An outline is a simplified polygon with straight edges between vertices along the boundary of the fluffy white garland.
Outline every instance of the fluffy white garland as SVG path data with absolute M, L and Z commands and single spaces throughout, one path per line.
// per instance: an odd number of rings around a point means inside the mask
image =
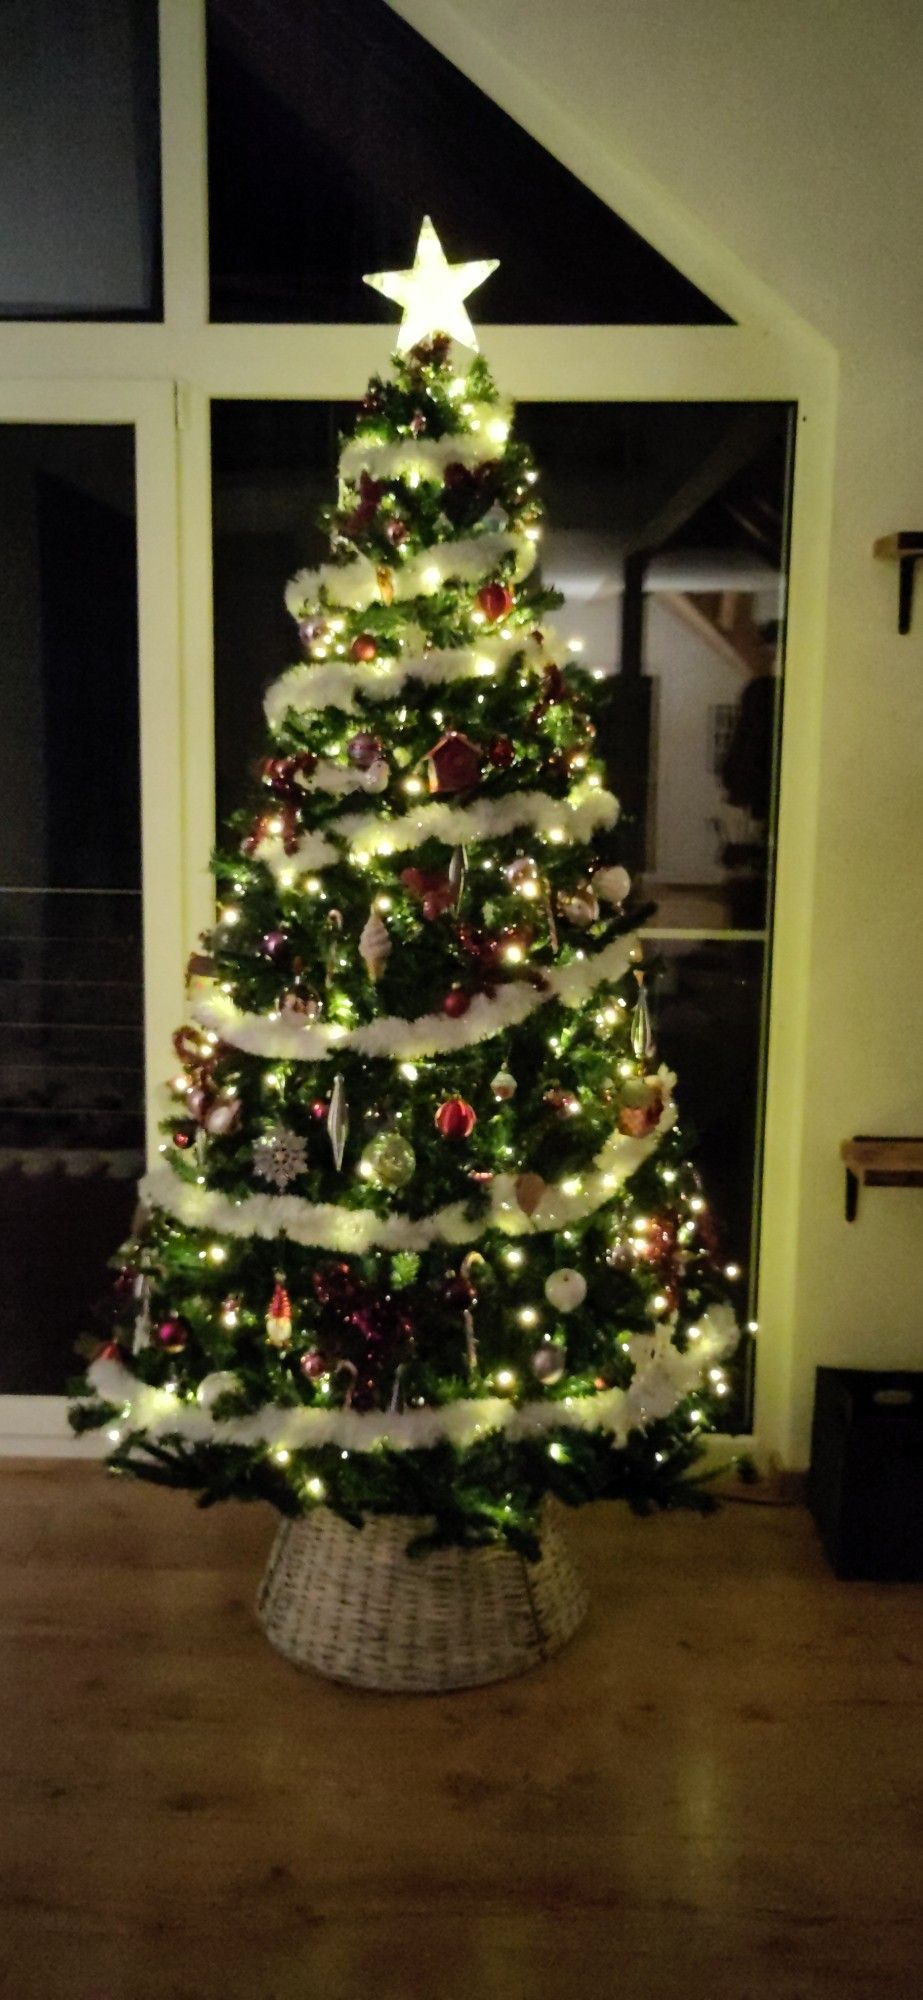
M 559 827 L 567 844 L 587 842 L 597 831 L 615 825 L 620 808 L 614 796 L 603 788 L 586 789 L 582 784 L 561 800 L 539 791 L 512 793 L 496 799 L 480 798 L 463 807 L 437 799 L 388 821 L 379 814 L 345 814 L 334 822 L 331 830 L 346 842 L 352 852 L 369 855 L 405 851 L 433 838 L 447 846 L 466 846 L 478 840 L 501 838 L 523 827 L 546 834 Z
M 570 1175 L 564 1183 L 550 1184 L 531 1215 L 524 1214 L 516 1195 L 516 1175 L 497 1175 L 489 1187 L 491 1202 L 491 1223 L 506 1234 L 518 1236 L 539 1232 L 558 1232 L 585 1218 L 605 1204 L 656 1148 L 662 1135 L 676 1123 L 677 1111 L 671 1095 L 677 1078 L 662 1065 L 657 1075 L 664 1095 L 664 1106 L 655 1130 L 645 1137 L 632 1137 L 615 1128 L 594 1160 L 592 1170 Z M 571 1182 L 577 1183 L 569 1193 Z
M 675 1121 L 676 1111 L 669 1093 L 675 1078 L 663 1068 L 659 1075 L 667 1099 L 656 1129 L 644 1138 L 635 1138 L 614 1129 L 587 1172 L 569 1177 L 564 1184 L 549 1184 L 532 1214 L 526 1214 L 516 1199 L 516 1176 L 499 1175 L 487 1186 L 488 1206 L 482 1216 L 473 1219 L 466 1213 L 466 1201 L 458 1201 L 417 1220 L 396 1209 L 383 1218 L 370 1209 L 311 1202 L 292 1194 L 231 1197 L 195 1182 L 183 1181 L 170 1165 L 155 1168 L 139 1183 L 139 1196 L 146 1206 L 160 1208 L 187 1225 L 244 1240 L 255 1236 L 270 1241 L 283 1235 L 302 1246 L 362 1255 L 372 1249 L 421 1251 L 438 1241 L 459 1245 L 477 1241 L 492 1227 L 512 1236 L 556 1232 L 589 1215 L 606 1202 L 656 1149 L 661 1136 Z M 571 1178 L 577 1185 L 568 1193 Z
M 288 1409 L 267 1405 L 253 1415 L 219 1422 L 199 1406 L 180 1402 L 174 1394 L 144 1384 L 120 1363 L 102 1358 L 92 1364 L 88 1376 L 96 1395 L 122 1409 L 118 1427 L 123 1434 L 139 1429 L 153 1439 L 175 1434 L 191 1443 L 212 1442 L 290 1450 L 332 1444 L 347 1450 L 366 1451 L 385 1444 L 395 1451 L 428 1448 L 446 1439 L 460 1450 L 501 1431 L 513 1440 L 568 1430 L 603 1431 L 623 1445 L 630 1430 L 667 1416 L 704 1378 L 706 1370 L 735 1347 L 739 1332 L 729 1308 L 718 1305 L 700 1319 L 698 1337 L 683 1356 L 672 1344 L 667 1325 L 631 1342 L 636 1373 L 628 1390 L 613 1388 L 587 1396 L 529 1401 L 518 1407 L 503 1397 L 462 1399 L 438 1408 L 383 1413 L 309 1407 Z
M 254 850 L 255 857 L 267 866 L 281 886 L 292 886 L 297 876 L 338 862 L 343 858 L 332 840 L 364 859 L 405 852 L 432 838 L 449 847 L 466 846 L 477 840 L 500 838 L 523 827 L 546 835 L 556 828 L 564 835 L 560 845 L 581 844 L 591 839 L 596 831 L 614 826 L 619 814 L 619 803 L 606 789 L 578 787 L 560 801 L 540 792 L 511 793 L 497 799 L 480 799 L 462 807 L 437 799 L 389 819 L 380 813 L 346 813 L 328 823 L 326 834 L 315 831 L 304 833 L 291 853 L 287 853 L 280 834 L 266 832 Z
M 470 430 L 464 433 L 453 433 L 438 439 L 408 437 L 394 441 L 379 441 L 371 437 L 359 436 L 349 440 L 339 456 L 339 474 L 341 481 L 354 484 L 363 470 L 374 479 L 391 480 L 409 474 L 441 481 L 447 464 L 458 463 L 470 467 L 497 457 L 506 441 L 512 417 L 511 405 L 499 402 L 495 404 L 477 403 L 469 406 L 466 415 Z M 491 425 L 505 425 L 503 437 L 491 437 Z
M 318 1061 L 349 1047 L 367 1056 L 409 1060 L 456 1052 L 519 1025 L 537 1008 L 554 999 L 571 1008 L 581 1006 L 603 981 L 618 982 L 628 970 L 638 939 L 631 933 L 613 940 L 598 953 L 573 960 L 566 966 L 543 968 L 544 991 L 520 981 L 500 987 L 494 996 L 475 995 L 466 1014 L 454 1020 L 440 1011 L 412 1019 L 384 1016 L 352 1030 L 333 1023 L 243 1012 L 209 980 L 198 984 L 190 1012 L 195 1021 L 235 1047 L 273 1059 Z
M 264 697 L 264 712 L 271 728 L 277 728 L 290 708 L 299 713 L 318 713 L 331 706 L 353 714 L 358 693 L 377 703 L 396 697 L 409 679 L 431 686 L 474 678 L 489 678 L 500 672 L 514 655 L 524 653 L 532 659 L 541 659 L 543 647 L 522 630 L 506 638 L 490 633 L 472 647 L 434 648 L 428 651 L 409 651 L 398 658 L 384 656 L 371 663 L 336 662 L 299 664 L 272 682 Z
M 529 575 L 538 557 L 535 543 L 521 531 L 511 530 L 499 532 L 492 531 L 435 544 L 389 566 L 396 602 L 434 594 L 451 578 L 466 582 L 485 581 L 495 573 L 503 557 L 514 556 L 513 574 L 519 582 Z M 365 609 L 380 598 L 378 567 L 362 553 L 344 565 L 324 564 L 314 570 L 300 569 L 285 588 L 285 604 L 291 615 L 298 620 L 318 610 L 321 591 L 325 593 L 327 607 L 337 610 Z

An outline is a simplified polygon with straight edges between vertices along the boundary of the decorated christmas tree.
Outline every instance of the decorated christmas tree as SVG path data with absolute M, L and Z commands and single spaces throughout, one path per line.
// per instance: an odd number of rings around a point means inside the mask
M 340 454 L 336 500 L 326 513 L 330 561 L 293 577 L 285 594 L 304 657 L 267 691 L 268 742 L 248 801 L 215 857 L 218 918 L 190 963 L 189 1019 L 174 1038 L 179 1067 L 167 1090 L 161 1162 L 142 1184 L 143 1219 L 119 1258 L 112 1326 L 73 1408 L 75 1427 L 105 1426 L 113 1468 L 217 1498 L 264 1497 L 290 1517 L 327 1509 L 357 1525 L 382 1514 L 427 1522 L 414 1547 L 502 1542 L 535 1557 L 543 1499 L 625 1498 L 636 1510 L 702 1503 L 693 1468 L 737 1331 L 715 1260 L 707 1206 L 676 1121 L 674 1078 L 656 1055 L 632 888 L 619 856 L 618 806 L 595 750 L 594 720 L 607 685 L 567 656 L 552 622 L 558 599 L 541 579 L 541 511 L 534 463 L 480 355 L 463 300 L 493 265 L 448 266 L 427 222 L 412 271 L 369 280 L 406 308 L 392 374 L 371 381 Z

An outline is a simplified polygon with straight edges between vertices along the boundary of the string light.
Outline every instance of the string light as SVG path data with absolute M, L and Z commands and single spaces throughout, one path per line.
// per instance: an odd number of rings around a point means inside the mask
M 521 1267 L 525 1261 L 525 1254 L 522 1249 L 516 1247 L 508 1249 L 504 1253 L 504 1257 L 505 1261 L 510 1267 L 517 1268 Z
M 515 1386 L 516 1378 L 514 1371 L 508 1368 L 501 1368 L 495 1375 L 496 1386 L 505 1391 L 509 1391 Z
M 564 1447 L 559 1441 L 556 1440 L 551 1442 L 548 1448 L 548 1455 L 556 1462 L 565 1462 L 567 1458 L 567 1453 Z
M 418 1078 L 419 1072 L 417 1065 L 412 1062 L 406 1061 L 400 1064 L 400 1074 L 407 1081 L 411 1083 L 415 1082 Z
M 526 1306 L 521 1309 L 518 1314 L 519 1323 L 525 1327 L 533 1327 L 537 1325 L 539 1320 L 539 1316 L 538 1312 L 534 1307 Z
M 285 1447 L 279 1447 L 274 1450 L 273 1457 L 276 1463 L 280 1465 L 287 1465 L 290 1461 L 290 1453 Z
M 225 1261 L 227 1256 L 227 1250 L 221 1243 L 212 1243 L 208 1249 L 208 1257 L 214 1264 L 219 1264 Z
M 326 1491 L 323 1481 L 316 1476 L 309 1479 L 306 1483 L 306 1490 L 309 1495 L 316 1500 L 320 1500 L 324 1498 Z

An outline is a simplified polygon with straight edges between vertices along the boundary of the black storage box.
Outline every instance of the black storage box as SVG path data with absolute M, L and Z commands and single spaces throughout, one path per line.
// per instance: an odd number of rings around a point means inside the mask
M 923 1581 L 923 1373 L 824 1367 L 817 1369 L 808 1502 L 836 1576 L 843 1579 Z

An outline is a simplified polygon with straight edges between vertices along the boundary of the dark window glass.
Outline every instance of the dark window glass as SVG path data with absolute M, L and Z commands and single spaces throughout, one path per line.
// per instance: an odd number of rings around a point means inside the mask
M 136 584 L 133 433 L 122 426 L 0 426 L 0 683 L 3 723 L 0 735 L 0 1077 L 0 1393 L 59 1392 L 75 1370 L 74 1340 L 93 1326 L 93 1307 L 107 1285 L 106 1261 L 128 1228 L 143 1160 L 142 1004 Z
M 161 312 L 161 286 L 157 16 L 156 0 L 5 0 L 0 9 L 0 318 L 158 318 Z
M 708 1188 L 722 1252 L 755 1282 L 765 1024 L 765 974 L 769 944 L 793 411 L 787 405 L 522 403 L 517 423 L 540 463 L 548 519 L 542 546 L 542 573 L 565 594 L 554 625 L 602 682 L 598 741 L 622 805 L 624 856 L 642 894 L 656 902 L 649 947 L 662 963 L 655 989 L 662 1054 L 680 1074 L 679 1100 Z M 281 602 L 284 580 L 298 565 L 320 559 L 326 550 L 312 517 L 333 492 L 338 433 L 353 421 L 350 405 L 233 401 L 213 406 L 217 773 L 220 818 L 239 805 L 244 769 L 263 741 L 262 694 L 267 681 L 297 658 L 294 630 Z M 746 1422 L 747 1355 L 739 1370 L 733 1424 Z
M 728 317 L 381 0 L 260 0 L 208 0 L 209 173 L 212 319 L 225 321 L 394 322 L 394 310 L 361 282 L 361 273 L 408 266 L 424 209 L 430 212 L 450 260 L 499 256 L 500 268 L 476 295 L 473 312 L 483 323 L 724 323 Z

